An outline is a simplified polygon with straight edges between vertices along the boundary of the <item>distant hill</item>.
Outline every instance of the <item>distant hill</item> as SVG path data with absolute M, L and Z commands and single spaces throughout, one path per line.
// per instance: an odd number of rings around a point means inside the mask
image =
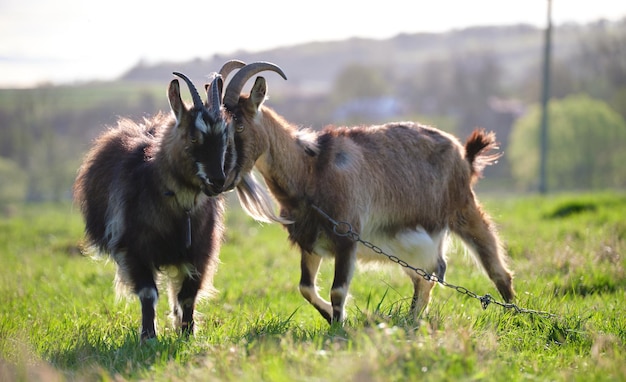
M 270 61 L 280 66 L 288 76 L 288 82 L 272 81 L 273 90 L 301 93 L 327 93 L 339 71 L 347 65 L 355 63 L 379 67 L 403 75 L 413 73 L 418 77 L 421 65 L 433 60 L 458 59 L 474 53 L 488 53 L 496 58 L 509 76 L 516 78 L 541 59 L 543 30 L 527 25 L 512 26 L 476 27 L 440 33 L 401 34 L 385 40 L 355 38 L 334 42 L 314 42 L 257 52 L 238 51 L 231 54 L 220 54 L 204 59 L 197 59 L 187 62 L 163 62 L 151 65 L 140 63 L 124 74 L 120 79 L 126 81 L 155 82 L 166 83 L 171 77 L 171 71 L 182 71 L 195 80 L 200 80 L 219 68 L 226 60 L 236 58 L 246 62 L 259 61 Z M 554 42 L 556 58 L 567 56 L 586 27 L 578 25 L 566 25 L 556 28 Z

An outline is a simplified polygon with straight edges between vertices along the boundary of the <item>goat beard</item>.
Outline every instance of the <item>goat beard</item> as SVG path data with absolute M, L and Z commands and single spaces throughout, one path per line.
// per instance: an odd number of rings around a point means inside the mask
M 223 191 L 223 192 L 227 192 L 232 190 L 240 183 L 241 179 L 240 173 L 240 169 L 233 169 L 233 170 L 229 172 L 229 174 L 226 179 L 224 184 L 225 184 Z

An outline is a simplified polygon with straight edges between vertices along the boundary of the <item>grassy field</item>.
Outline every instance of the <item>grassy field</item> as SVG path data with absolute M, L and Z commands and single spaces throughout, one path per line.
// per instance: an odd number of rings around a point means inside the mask
M 114 263 L 83 256 L 79 250 L 83 226 L 77 210 L 69 205 L 19 205 L 6 210 L 0 222 L 0 380 L 128 380 L 311 381 L 500 380 L 613 381 L 626 379 L 626 193 L 606 193 L 541 197 L 483 197 L 487 208 L 496 220 L 509 249 L 520 307 L 554 313 L 553 317 L 512 312 L 493 304 L 483 311 L 478 301 L 450 288 L 436 287 L 429 312 L 417 325 L 406 319 L 412 287 L 396 265 L 384 270 L 359 270 L 355 276 L 348 305 L 349 320 L 344 327 L 331 327 L 298 295 L 299 254 L 287 244 L 286 233 L 277 225 L 259 225 L 243 214 L 233 199 L 229 204 L 227 236 L 215 285 L 221 291 L 213 300 L 199 303 L 200 322 L 195 337 L 184 341 L 169 326 L 165 293 L 158 306 L 159 338 L 141 346 L 138 339 L 139 305 L 135 299 L 116 302 L 113 287 Z M 456 241 L 449 256 L 447 281 L 477 293 L 498 296 L 492 284 Z M 332 262 L 323 265 L 320 283 L 326 296 L 332 277 Z

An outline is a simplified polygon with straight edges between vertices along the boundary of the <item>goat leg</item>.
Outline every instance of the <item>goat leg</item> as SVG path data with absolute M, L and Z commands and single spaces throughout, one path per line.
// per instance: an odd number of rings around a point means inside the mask
M 181 335 L 188 337 L 194 333 L 194 318 L 195 302 L 198 291 L 200 288 L 201 277 L 187 277 L 183 282 L 177 297 L 179 308 L 182 314 L 180 323 L 181 325 Z
M 332 319 L 332 308 L 331 304 L 320 296 L 317 291 L 316 278 L 323 257 L 310 253 L 303 250 L 301 253 L 301 277 L 299 285 L 300 292 L 305 299 L 314 306 L 325 319 L 331 324 Z
M 431 292 L 435 284 L 435 282 L 427 280 L 413 272 L 411 272 L 410 276 L 412 280 L 414 287 L 414 292 L 410 309 L 410 313 L 414 321 L 415 320 L 419 319 L 422 314 L 427 310 L 430 300 L 431 296 Z
M 158 298 L 158 293 L 155 285 L 150 287 L 144 287 L 137 292 L 141 305 L 142 316 L 141 337 L 142 342 L 156 337 L 155 310 Z
M 513 300 L 515 296 L 515 292 L 512 285 L 513 274 L 507 267 L 505 260 L 506 256 L 502 245 L 499 240 L 495 227 L 487 213 L 483 211 L 479 204 L 473 201 L 463 209 L 459 211 L 452 222 L 451 229 L 460 236 L 463 241 L 475 252 L 481 264 L 505 301 L 509 302 Z
M 337 322 L 342 324 L 346 317 L 345 312 L 345 303 L 348 295 L 350 283 L 353 275 L 356 264 L 356 245 L 352 243 L 348 248 L 337 251 L 335 259 L 335 271 L 333 283 L 330 294 L 333 314 L 331 324 Z

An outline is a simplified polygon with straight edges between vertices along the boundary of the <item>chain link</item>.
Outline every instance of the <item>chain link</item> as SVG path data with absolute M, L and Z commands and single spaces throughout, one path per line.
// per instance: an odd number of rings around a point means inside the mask
M 383 255 L 393 262 L 413 271 L 426 280 L 436 282 L 444 286 L 455 290 L 460 293 L 480 301 L 482 308 L 485 309 L 492 303 L 500 306 L 506 309 L 510 309 L 514 310 L 518 313 L 526 313 L 538 315 L 548 318 L 556 316 L 554 314 L 547 312 L 523 308 L 513 303 L 504 303 L 497 300 L 489 294 L 479 295 L 462 286 L 451 284 L 441 279 L 435 274 L 429 273 L 423 269 L 412 266 L 405 261 L 394 255 L 387 254 L 379 247 L 361 238 L 359 234 L 355 231 L 350 223 L 341 221 L 336 221 L 316 205 L 312 204 L 312 207 L 332 224 L 334 233 L 338 236 L 343 237 L 347 237 L 356 242 L 360 243 L 377 254 Z

